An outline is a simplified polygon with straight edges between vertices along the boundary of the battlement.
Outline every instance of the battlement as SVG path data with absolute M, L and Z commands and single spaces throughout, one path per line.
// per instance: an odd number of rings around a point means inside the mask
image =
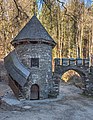
M 89 58 L 83 58 L 85 59 L 79 58 L 75 58 L 77 59 L 71 58 L 65 58 L 59 59 L 61 58 L 55 58 L 54 62 L 55 60 L 55 66 L 60 66 L 58 65 L 65 66 L 85 66 L 89 67 Z

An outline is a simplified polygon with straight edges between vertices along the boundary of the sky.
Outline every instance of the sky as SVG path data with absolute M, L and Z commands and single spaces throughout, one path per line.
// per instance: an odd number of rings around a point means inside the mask
M 84 2 L 86 6 L 90 6 L 91 5 L 93 0 L 82 0 L 80 1 L 84 1 Z M 66 3 L 66 2 L 70 0 L 59 0 Z
M 93 0 L 82 0 L 80 1 L 84 1 L 84 2 L 86 6 L 87 7 L 91 6 L 92 3 L 93 5 Z M 39 11 L 41 11 L 42 7 L 43 0 L 36 0 L 36 3 L 37 1 Z M 65 2 L 65 3 L 70 0 L 60 0 L 61 2 Z
M 84 1 L 87 7 L 88 5 L 88 7 L 92 4 L 92 0 L 84 0 Z

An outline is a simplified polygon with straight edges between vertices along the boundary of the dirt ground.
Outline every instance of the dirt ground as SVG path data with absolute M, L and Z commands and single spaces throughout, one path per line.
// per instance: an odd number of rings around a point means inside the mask
M 48 102 L 47 100 L 40 102 L 36 102 L 36 101 L 29 104 L 24 104 L 24 109 L 22 108 L 17 109 L 13 109 L 15 106 L 8 108 L 5 106 L 1 106 L 0 111 L 0 120 L 93 120 L 93 98 L 91 98 L 81 95 L 82 91 L 82 90 L 79 89 L 72 85 L 62 83 L 60 86 L 60 96 L 57 97 L 61 99 L 57 99 L 53 101 L 49 100 Z M 6 94 L 7 89 L 9 92 L 10 88 L 8 86 L 1 84 L 0 87 L 0 95 Z

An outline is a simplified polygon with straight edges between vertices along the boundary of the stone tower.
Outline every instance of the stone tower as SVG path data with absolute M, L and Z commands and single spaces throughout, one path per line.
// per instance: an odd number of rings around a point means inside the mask
M 54 41 L 42 25 L 35 15 L 31 18 L 31 19 L 25 26 L 18 34 L 11 43 L 15 48 L 9 55 L 5 57 L 5 66 L 7 70 L 9 77 L 9 84 L 12 89 L 17 97 L 20 95 L 27 99 L 43 99 L 48 98 L 49 94 L 53 87 L 52 72 L 52 49 L 56 44 Z

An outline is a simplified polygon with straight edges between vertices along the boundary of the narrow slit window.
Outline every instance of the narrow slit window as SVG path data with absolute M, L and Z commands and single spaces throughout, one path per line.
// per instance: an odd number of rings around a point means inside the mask
M 39 58 L 31 58 L 31 67 L 39 67 Z

